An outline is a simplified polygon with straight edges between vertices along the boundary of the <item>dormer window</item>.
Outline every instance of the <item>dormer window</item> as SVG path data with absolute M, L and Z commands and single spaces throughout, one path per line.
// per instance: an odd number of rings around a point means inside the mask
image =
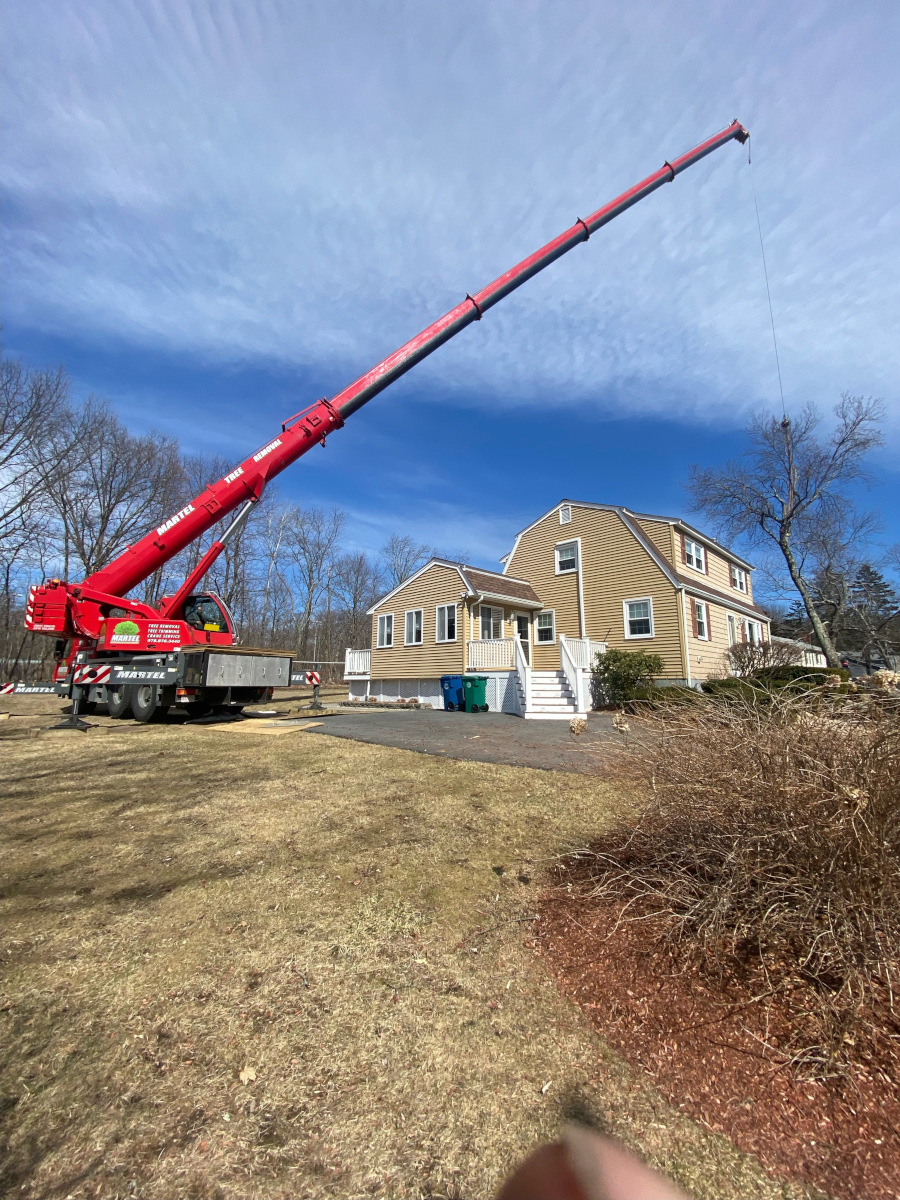
M 731 579 L 732 587 L 746 594 L 747 592 L 747 578 L 746 571 L 742 568 L 732 565 L 731 568 Z
M 559 506 L 559 521 L 560 525 L 571 523 L 571 506 L 567 504 Z
M 706 572 L 706 550 L 701 544 L 685 536 L 683 540 L 684 552 L 684 560 L 687 565 L 701 572 Z

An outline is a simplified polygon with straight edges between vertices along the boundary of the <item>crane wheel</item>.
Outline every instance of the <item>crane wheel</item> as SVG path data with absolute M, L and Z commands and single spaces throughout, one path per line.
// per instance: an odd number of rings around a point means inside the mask
M 116 686 L 106 686 L 106 704 L 109 715 L 114 718 L 121 719 L 132 715 L 132 707 L 130 689 L 126 686 L 121 684 Z
M 158 688 L 153 685 L 142 684 L 132 687 L 131 707 L 134 717 L 138 722 L 145 723 L 163 718 L 168 710 L 168 705 L 160 705 Z

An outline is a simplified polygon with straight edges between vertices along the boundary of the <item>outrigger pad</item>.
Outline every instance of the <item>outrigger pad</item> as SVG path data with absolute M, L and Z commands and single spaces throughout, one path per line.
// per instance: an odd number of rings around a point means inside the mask
M 64 730 L 68 729 L 85 732 L 89 729 L 96 726 L 85 721 L 73 712 L 71 715 L 54 725 L 42 727 L 47 730 Z

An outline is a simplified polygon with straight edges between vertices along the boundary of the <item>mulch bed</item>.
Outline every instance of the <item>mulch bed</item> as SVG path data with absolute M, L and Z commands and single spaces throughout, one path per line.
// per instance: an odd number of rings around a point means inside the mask
M 785 1014 L 772 1006 L 747 1003 L 754 992 L 730 984 L 727 991 L 692 971 L 677 971 L 664 953 L 654 949 L 650 921 L 623 922 L 616 928 L 617 908 L 597 906 L 576 893 L 554 891 L 545 896 L 534 930 L 536 951 L 543 956 L 562 991 L 578 1004 L 607 1041 L 627 1059 L 647 1071 L 673 1104 L 757 1157 L 777 1176 L 810 1182 L 840 1200 L 895 1200 L 900 1194 L 900 1055 L 870 1071 L 859 1068 L 851 1079 L 812 1083 L 792 1078 L 790 1068 L 764 1045 L 786 1044 Z

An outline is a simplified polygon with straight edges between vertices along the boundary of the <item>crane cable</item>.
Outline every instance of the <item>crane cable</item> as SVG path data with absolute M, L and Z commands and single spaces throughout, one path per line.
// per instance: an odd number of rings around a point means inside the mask
M 783 418 L 787 420 L 782 379 L 771 295 L 766 260 L 757 195 L 753 178 L 749 137 L 748 139 L 748 163 L 752 193 L 753 194 L 762 260 L 768 303 L 774 350 L 780 394 Z

